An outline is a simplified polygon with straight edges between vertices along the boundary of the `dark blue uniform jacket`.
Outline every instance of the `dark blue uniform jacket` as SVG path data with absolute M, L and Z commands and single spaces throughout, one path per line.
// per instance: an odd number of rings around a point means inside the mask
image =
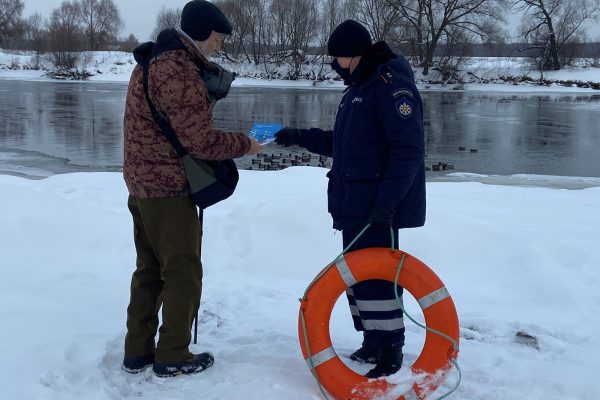
M 414 81 L 414 75 L 411 66 L 404 57 L 394 54 L 383 41 L 373 45 L 370 53 L 364 56 L 350 78 L 349 86 L 339 106 L 333 131 L 325 131 L 317 128 L 300 130 L 300 145 L 312 152 L 333 158 L 333 166 L 329 173 L 328 198 L 328 209 L 332 216 L 334 228 L 340 230 L 360 228 L 366 225 L 370 211 L 376 206 L 394 210 L 393 229 L 424 226 L 426 209 L 425 200 L 424 135 L 422 102 Z

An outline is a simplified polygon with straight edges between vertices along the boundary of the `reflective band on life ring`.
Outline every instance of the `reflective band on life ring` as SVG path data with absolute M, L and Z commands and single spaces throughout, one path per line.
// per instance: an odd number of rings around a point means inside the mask
M 353 371 L 342 362 L 332 346 L 329 329 L 329 322 L 334 305 L 341 294 L 350 286 L 358 282 L 375 279 L 394 282 L 401 257 L 405 258 L 397 283 L 416 298 L 424 314 L 427 327 L 441 332 L 459 342 L 459 324 L 455 307 L 448 291 L 436 274 L 422 262 L 406 253 L 383 248 L 371 248 L 354 251 L 335 261 L 335 268 L 330 268 L 312 284 L 301 303 L 298 329 L 303 356 L 325 390 L 338 400 L 368 400 L 387 394 L 397 386 L 383 379 L 371 380 Z M 423 400 L 442 383 L 451 366 L 450 360 L 456 359 L 458 351 L 449 340 L 427 330 L 423 350 L 411 368 L 415 374 L 425 374 L 426 378 L 414 384 L 411 390 L 399 396 L 397 400 Z M 302 323 L 302 313 L 306 327 L 306 339 Z M 306 346 L 307 341 L 310 349 L 310 359 Z

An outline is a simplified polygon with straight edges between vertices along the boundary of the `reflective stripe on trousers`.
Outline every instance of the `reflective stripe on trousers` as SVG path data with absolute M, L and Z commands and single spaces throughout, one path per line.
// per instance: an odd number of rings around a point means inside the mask
M 394 285 L 390 282 L 378 280 L 371 280 L 357 283 L 346 291 L 355 328 L 359 331 L 396 331 L 404 328 L 403 315 L 401 308 L 398 306 L 393 287 Z M 399 288 L 399 294 L 401 295 L 403 289 Z
M 370 280 L 357 283 L 346 291 L 355 328 L 359 331 L 397 331 L 404 328 L 403 313 L 398 305 L 394 292 L 394 283 L 380 280 Z M 348 251 L 353 251 L 365 248 L 376 247 L 390 247 L 391 243 L 390 231 L 386 229 L 369 228 L 364 233 Z M 345 249 L 361 230 L 343 230 L 343 243 Z M 394 230 L 394 247 L 398 249 L 398 231 Z M 398 295 L 402 295 L 403 289 L 398 285 Z

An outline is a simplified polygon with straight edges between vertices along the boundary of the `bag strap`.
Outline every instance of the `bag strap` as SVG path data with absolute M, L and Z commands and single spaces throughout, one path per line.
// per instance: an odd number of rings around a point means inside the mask
M 170 123 L 156 108 L 149 96 L 149 74 L 150 60 L 142 64 L 143 70 L 143 85 L 146 99 L 150 108 L 153 119 L 158 124 L 161 129 L 161 131 L 166 138 L 171 144 L 178 155 L 181 158 L 189 154 L 177 137 Z

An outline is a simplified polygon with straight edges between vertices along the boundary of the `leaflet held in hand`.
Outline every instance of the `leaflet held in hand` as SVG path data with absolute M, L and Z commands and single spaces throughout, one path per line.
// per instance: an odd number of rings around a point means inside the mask
M 272 123 L 254 123 L 250 131 L 250 136 L 254 138 L 259 144 L 264 145 L 273 142 L 275 139 L 274 134 L 283 128 L 282 124 Z

